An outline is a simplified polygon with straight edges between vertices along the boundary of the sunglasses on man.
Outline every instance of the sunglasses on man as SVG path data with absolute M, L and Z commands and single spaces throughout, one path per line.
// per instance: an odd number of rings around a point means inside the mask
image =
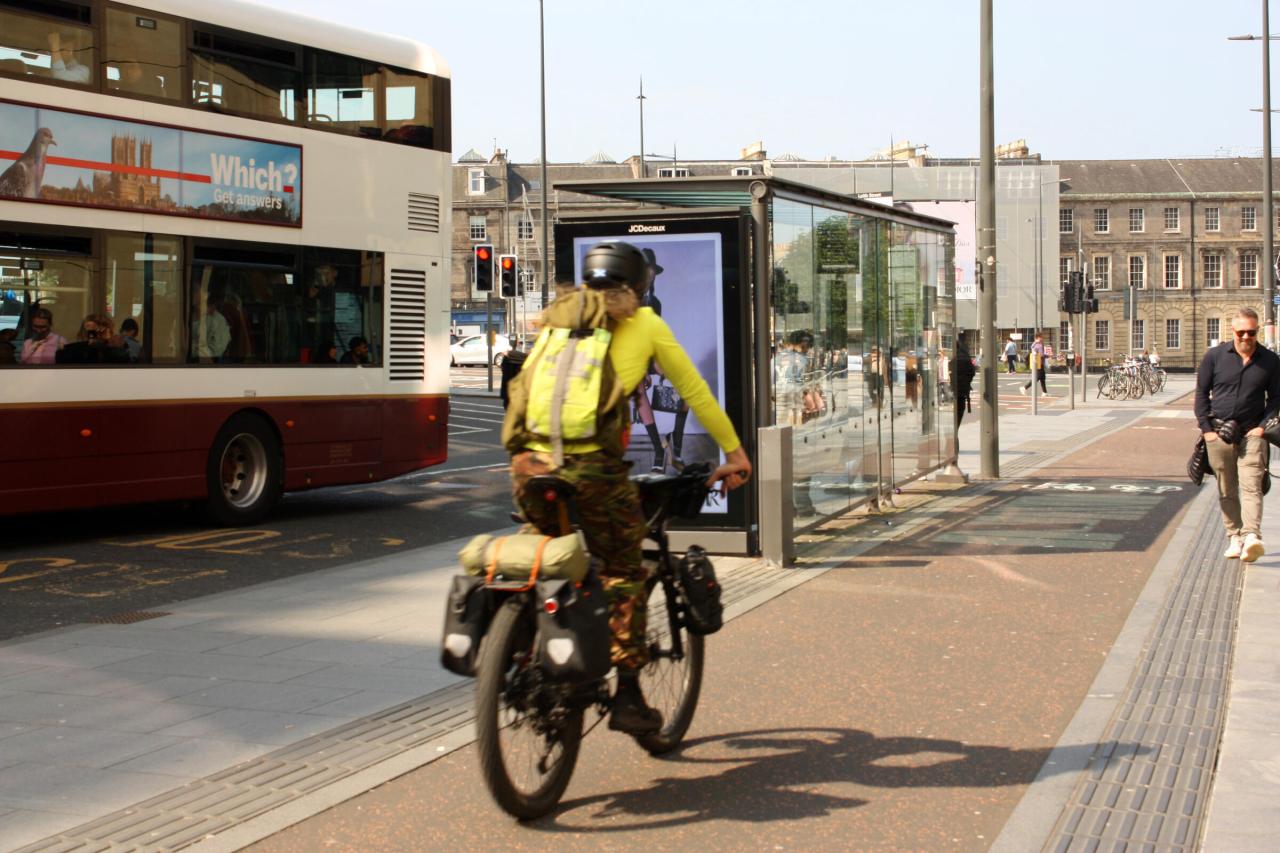
M 1252 329 L 1243 329 L 1234 331 L 1235 336 L 1239 338 L 1256 337 L 1258 331 L 1257 327 Z

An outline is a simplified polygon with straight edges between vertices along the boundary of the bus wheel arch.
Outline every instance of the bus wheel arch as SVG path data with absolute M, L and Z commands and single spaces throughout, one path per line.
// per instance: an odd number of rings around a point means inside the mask
M 255 525 L 270 513 L 282 495 L 284 478 L 284 458 L 281 437 L 272 419 L 260 410 L 246 409 L 235 413 L 225 421 L 210 446 L 206 468 L 207 493 L 205 511 L 210 520 L 222 526 Z

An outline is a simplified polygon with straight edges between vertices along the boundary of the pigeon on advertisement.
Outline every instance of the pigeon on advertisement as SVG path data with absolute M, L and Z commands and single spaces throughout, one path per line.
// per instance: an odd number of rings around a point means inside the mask
M 0 175 L 0 196 L 33 199 L 38 198 L 43 181 L 46 159 L 47 147 L 57 144 L 50 129 L 41 127 L 35 134 L 26 151 Z

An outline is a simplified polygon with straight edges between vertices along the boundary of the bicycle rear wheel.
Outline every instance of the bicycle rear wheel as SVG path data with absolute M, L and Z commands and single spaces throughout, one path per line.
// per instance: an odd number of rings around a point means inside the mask
M 637 742 L 651 754 L 658 755 L 674 750 L 683 739 L 691 724 L 699 697 L 703 671 L 705 645 L 703 636 L 694 634 L 684 627 L 679 612 L 673 613 L 662 581 L 656 575 L 647 582 L 648 620 L 647 641 L 651 661 L 640 672 L 641 687 L 648 704 L 663 714 L 663 727 L 658 732 L 636 736 Z M 675 656 L 673 639 L 676 635 L 681 639 L 682 655 Z M 677 598 L 675 608 L 678 612 L 682 606 Z
M 534 662 L 534 631 L 524 596 L 515 596 L 505 602 L 495 615 L 483 643 L 477 667 L 476 697 L 478 746 L 484 783 L 501 808 L 522 821 L 540 817 L 557 807 L 574 770 L 582 736 L 583 711 L 557 700 L 556 686 L 547 683 Z

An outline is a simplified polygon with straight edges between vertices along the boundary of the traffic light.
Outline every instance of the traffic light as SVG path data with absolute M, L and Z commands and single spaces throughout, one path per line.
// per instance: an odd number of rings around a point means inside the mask
M 1094 292 L 1094 285 L 1088 285 L 1086 288 L 1084 303 L 1082 310 L 1086 313 L 1097 313 L 1098 309 L 1098 301 L 1095 297 Z
M 481 244 L 473 246 L 474 276 L 474 288 L 477 292 L 488 293 L 493 292 L 493 245 Z
M 498 256 L 501 296 L 505 298 L 513 298 L 517 296 L 517 283 L 518 279 L 517 270 L 517 257 L 511 253 Z

